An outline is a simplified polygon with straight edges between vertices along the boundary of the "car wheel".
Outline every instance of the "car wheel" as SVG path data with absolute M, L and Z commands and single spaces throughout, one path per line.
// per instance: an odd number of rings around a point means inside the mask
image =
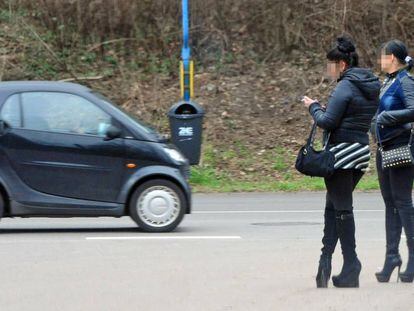
M 129 211 L 132 218 L 138 225 L 143 230 L 147 232 L 168 232 L 174 230 L 181 222 L 185 214 L 187 207 L 186 199 L 182 190 L 175 184 L 167 180 L 159 179 L 155 179 L 146 182 L 139 186 L 134 192 L 129 204 Z

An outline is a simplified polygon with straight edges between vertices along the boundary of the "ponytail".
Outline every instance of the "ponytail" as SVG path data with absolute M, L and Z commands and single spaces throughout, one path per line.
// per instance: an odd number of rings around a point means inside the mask
M 414 65 L 414 61 L 412 57 L 411 56 L 407 56 L 405 59 L 405 63 L 407 64 L 407 70 L 410 71 L 412 70 L 410 69 L 412 69 Z

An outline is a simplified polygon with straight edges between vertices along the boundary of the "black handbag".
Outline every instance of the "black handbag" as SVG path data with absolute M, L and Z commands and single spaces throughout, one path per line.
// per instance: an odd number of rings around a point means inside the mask
M 300 150 L 296 160 L 295 168 L 301 173 L 308 176 L 317 177 L 328 177 L 332 176 L 334 172 L 335 158 L 334 153 L 327 150 L 330 134 L 328 134 L 325 145 L 321 151 L 316 151 L 313 146 L 314 141 L 317 128 L 317 124 L 314 123 L 310 134 L 306 144 Z
M 377 138 L 379 145 L 379 151 L 381 155 L 382 169 L 408 167 L 413 165 L 414 161 L 411 149 L 414 129 L 412 125 L 411 130 L 410 138 L 407 146 L 406 145 L 385 151 L 382 144 L 379 133 L 377 127 Z

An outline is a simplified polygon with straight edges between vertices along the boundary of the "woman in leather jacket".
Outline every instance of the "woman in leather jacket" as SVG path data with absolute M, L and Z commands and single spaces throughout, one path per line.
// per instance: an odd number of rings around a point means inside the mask
M 356 254 L 355 227 L 353 208 L 353 191 L 362 177 L 370 159 L 369 137 L 368 133 L 371 121 L 378 107 L 378 99 L 380 88 L 380 81 L 370 70 L 358 67 L 358 56 L 351 40 L 345 37 L 339 37 L 335 47 L 327 53 L 328 64 L 327 69 L 330 76 L 339 81 L 329 98 L 326 108 L 320 105 L 317 101 L 305 96 L 303 101 L 317 125 L 325 130 L 325 137 L 329 136 L 328 145 L 329 150 L 335 154 L 335 171 L 332 177 L 324 178 L 327 192 L 324 219 L 323 246 L 316 278 L 317 287 L 327 287 L 331 272 L 331 259 L 339 238 L 344 259 L 342 269 L 339 275 L 332 277 L 333 285 L 337 287 L 358 287 L 361 264 Z
M 404 282 L 413 282 L 414 276 L 414 211 L 412 199 L 412 193 L 414 177 L 414 166 L 382 169 L 382 161 L 380 149 L 389 150 L 409 144 L 412 125 L 409 123 L 414 122 L 414 79 L 409 72 L 413 65 L 413 60 L 408 55 L 406 46 L 400 40 L 391 40 L 382 47 L 380 60 L 381 70 L 387 74 L 386 78 L 381 89 L 379 109 L 374 123 L 376 136 L 379 147 L 377 154 L 377 168 L 381 191 L 385 205 L 386 245 L 386 257 L 382 271 L 376 273 L 377 281 L 382 282 L 388 282 L 393 271 L 397 267 L 399 273 L 402 262 L 399 252 L 399 246 L 402 229 L 404 227 L 409 253 L 409 258 L 405 272 L 398 274 L 398 278 Z

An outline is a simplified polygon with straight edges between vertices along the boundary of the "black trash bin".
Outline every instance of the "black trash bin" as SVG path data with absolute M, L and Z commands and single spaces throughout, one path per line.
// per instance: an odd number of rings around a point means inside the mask
M 188 160 L 191 165 L 197 165 L 200 160 L 202 137 L 202 123 L 204 115 L 204 111 L 200 105 L 192 101 L 182 101 L 172 106 L 168 114 L 170 125 L 172 143 L 175 144 Z

